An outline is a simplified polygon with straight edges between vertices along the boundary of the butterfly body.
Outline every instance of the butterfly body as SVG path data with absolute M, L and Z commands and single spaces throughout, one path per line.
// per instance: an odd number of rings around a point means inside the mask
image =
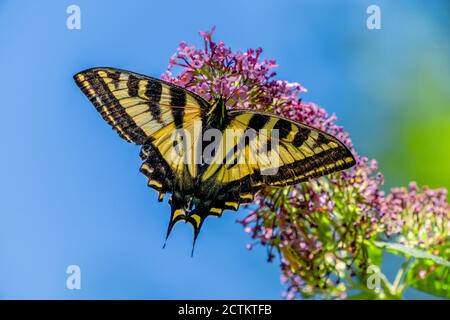
M 161 191 L 164 195 L 166 192 L 171 194 L 169 201 L 171 208 L 171 217 L 167 234 L 170 234 L 173 227 L 178 221 L 183 221 L 190 222 L 194 227 L 194 237 L 196 238 L 205 219 L 208 215 L 221 216 L 223 209 L 237 210 L 240 204 L 248 203 L 252 200 L 249 196 L 247 202 L 243 199 L 239 202 L 236 201 L 239 197 L 240 192 L 247 190 L 248 195 L 255 190 L 247 184 L 238 183 L 233 185 L 223 185 L 217 184 L 214 178 L 205 178 L 204 174 L 206 173 L 209 165 L 202 156 L 209 143 L 200 138 L 198 147 L 200 156 L 197 162 L 197 171 L 198 175 L 192 179 L 189 176 L 183 179 L 168 175 L 169 168 L 164 169 L 160 172 L 154 171 L 148 176 L 146 169 L 141 170 L 148 179 L 165 176 L 167 188 Z M 228 112 L 226 109 L 225 100 L 220 97 L 211 103 L 210 109 L 206 113 L 203 123 L 201 137 L 209 130 L 213 129 L 221 131 L 225 129 L 229 119 Z M 159 167 L 154 165 L 163 157 L 153 148 L 151 144 L 145 145 L 144 143 L 142 159 L 146 165 L 143 167 Z M 159 165 L 163 166 L 163 162 Z
M 209 102 L 194 93 L 166 82 L 132 72 L 113 68 L 92 68 L 74 75 L 75 81 L 103 117 L 123 139 L 141 146 L 140 156 L 143 162 L 140 171 L 148 178 L 148 186 L 156 190 L 161 202 L 166 193 L 170 193 L 171 216 L 167 236 L 176 222 L 185 221 L 193 225 L 195 241 L 206 216 L 220 216 L 224 210 L 237 210 L 240 205 L 252 202 L 255 193 L 264 186 L 281 187 L 291 185 L 353 166 L 355 161 L 350 151 L 336 138 L 319 130 L 272 114 L 248 110 L 227 110 L 225 100 L 220 97 Z M 274 137 L 278 138 L 273 145 Z

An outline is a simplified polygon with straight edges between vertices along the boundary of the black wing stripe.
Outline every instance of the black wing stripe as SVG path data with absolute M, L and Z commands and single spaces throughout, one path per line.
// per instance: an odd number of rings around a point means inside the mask
M 162 85 L 160 82 L 150 79 L 147 84 L 145 93 L 146 97 L 152 101 L 152 102 L 157 103 L 159 102 L 161 97 L 162 91 Z
M 281 121 L 283 120 L 279 119 L 274 126 L 273 129 L 278 130 L 279 134 L 279 138 L 280 140 L 284 139 L 288 136 L 292 129 L 292 124 L 286 121 Z
M 308 140 L 311 130 L 304 128 L 306 129 L 300 130 L 296 133 L 292 143 L 297 148 L 301 146 Z
M 171 102 L 171 106 L 185 106 L 186 104 L 186 91 L 181 89 L 177 87 L 170 87 Z
M 145 140 L 145 132 L 140 128 L 134 125 L 133 119 L 125 112 L 123 112 L 123 108 L 111 92 L 104 81 L 93 74 L 93 71 L 87 71 L 83 81 L 79 81 L 77 77 L 74 77 L 77 84 L 82 91 L 94 105 L 105 121 L 107 121 L 118 133 L 121 137 L 128 141 L 134 141 L 135 143 L 142 144 Z M 132 127 L 132 130 L 124 130 L 129 127 Z M 83 85 L 87 82 L 88 86 Z
M 136 77 L 134 75 L 130 74 L 127 81 L 128 93 L 130 97 L 134 97 L 138 96 L 138 84 L 140 80 Z
M 170 102 L 171 106 L 185 106 L 186 104 L 186 92 L 176 87 L 171 87 L 170 90 L 171 101 Z M 174 122 L 176 128 L 181 128 L 183 124 L 183 122 L 184 108 L 173 108 L 172 111 Z
M 164 125 L 161 114 L 161 109 L 159 105 L 155 103 L 151 102 L 149 104 L 148 102 L 149 109 L 151 113 L 153 119 L 154 119 L 160 124 Z
M 267 123 L 270 119 L 269 117 L 259 114 L 253 114 L 248 124 L 248 127 L 253 129 L 257 131 L 263 128 Z

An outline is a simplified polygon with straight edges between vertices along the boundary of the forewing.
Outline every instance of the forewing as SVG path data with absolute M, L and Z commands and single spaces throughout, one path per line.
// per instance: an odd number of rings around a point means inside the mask
M 77 73 L 74 77 L 77 84 L 93 104 L 102 116 L 123 139 L 142 146 L 141 155 L 145 161 L 141 170 L 149 179 L 149 185 L 159 191 L 170 188 L 168 176 L 177 177 L 179 185 L 185 182 L 191 184 L 197 173 L 197 168 L 189 157 L 195 154 L 196 142 L 199 138 L 198 133 L 201 129 L 205 113 L 209 106 L 207 102 L 197 95 L 184 89 L 160 80 L 129 71 L 111 68 L 93 68 Z M 189 145 L 184 148 L 178 148 L 178 152 L 174 152 L 173 132 L 177 129 L 183 129 L 189 132 L 192 138 Z M 185 154 L 186 149 L 190 154 Z
M 348 148 L 336 138 L 318 129 L 299 123 L 295 122 L 267 113 L 244 110 L 234 110 L 229 112 L 229 122 L 227 128 L 231 132 L 238 130 L 245 132 L 250 129 L 257 134 L 247 139 L 239 141 L 231 152 L 235 155 L 231 158 L 240 159 L 229 164 L 228 159 L 217 157 L 201 177 L 204 182 L 213 179 L 219 181 L 224 185 L 229 184 L 247 182 L 253 187 L 260 187 L 264 185 L 279 187 L 293 185 L 300 182 L 315 178 L 352 167 L 355 163 L 354 157 Z M 230 150 L 230 146 L 225 143 L 227 139 L 223 138 L 219 149 Z M 224 137 L 229 134 L 225 129 Z M 278 139 L 273 135 L 276 131 Z

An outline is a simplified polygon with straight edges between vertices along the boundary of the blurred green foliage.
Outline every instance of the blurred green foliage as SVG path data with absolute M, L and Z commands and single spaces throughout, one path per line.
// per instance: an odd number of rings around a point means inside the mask
M 420 185 L 427 185 L 433 188 L 442 187 L 450 187 L 450 95 L 448 88 L 448 79 L 444 79 L 429 63 L 425 63 L 416 68 L 409 80 L 395 98 L 397 100 L 396 109 L 392 113 L 390 134 L 386 136 L 386 147 L 379 157 L 380 166 L 385 175 L 387 187 L 406 185 L 410 180 L 414 180 Z M 442 68 L 450 68 L 448 64 L 443 63 Z

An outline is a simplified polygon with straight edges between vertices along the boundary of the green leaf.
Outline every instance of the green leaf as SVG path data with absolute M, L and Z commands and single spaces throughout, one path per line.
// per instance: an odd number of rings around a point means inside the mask
M 365 240 L 364 243 L 362 247 L 364 255 L 365 257 L 366 255 L 368 259 L 370 264 L 374 264 L 378 266 L 382 266 L 382 256 L 383 252 L 381 248 L 377 247 L 373 242 Z
M 443 266 L 437 266 L 436 270 L 430 271 L 436 265 L 430 260 L 416 260 L 412 265 L 406 276 L 405 280 L 405 284 L 423 292 L 437 296 L 448 298 L 450 299 L 450 268 Z M 420 272 L 428 272 L 423 280 L 420 276 Z
M 443 266 L 450 267 L 450 262 L 441 257 L 431 254 L 423 250 L 413 248 L 403 245 L 397 243 L 393 243 L 380 241 L 373 241 L 374 245 L 380 248 L 382 248 L 409 256 L 419 259 L 429 259 L 435 263 Z
M 378 298 L 378 297 L 375 293 L 367 292 L 361 292 L 356 294 L 348 296 L 347 299 L 348 300 L 374 300 Z

